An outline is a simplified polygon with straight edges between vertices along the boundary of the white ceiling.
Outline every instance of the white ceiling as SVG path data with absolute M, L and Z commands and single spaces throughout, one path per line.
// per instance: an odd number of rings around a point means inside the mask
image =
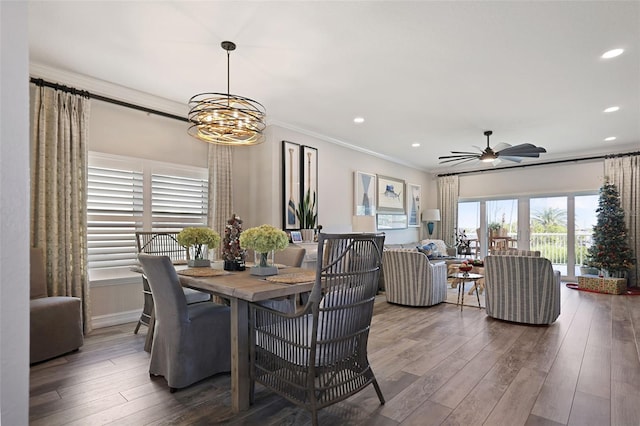
M 482 131 L 493 129 L 491 144 L 529 142 L 548 149 L 537 162 L 640 150 L 640 1 L 548 1 L 401 2 L 397 1 L 254 2 L 180 1 L 168 2 L 30 1 L 29 6 L 30 61 L 33 67 L 42 66 L 84 75 L 184 104 L 185 117 L 189 97 L 200 92 L 226 92 L 226 55 L 219 42 L 230 39 L 239 46 L 231 55 L 231 93 L 253 98 L 267 107 L 268 122 L 315 134 L 340 143 L 356 146 L 422 169 L 438 172 L 452 171 L 439 165 L 437 157 L 455 150 L 465 151 L 487 144 Z M 601 53 L 613 48 L 625 48 L 624 54 L 608 61 L 600 58 Z M 602 113 L 604 107 L 621 106 L 617 113 Z M 360 126 L 352 123 L 356 115 L 366 119 Z M 603 142 L 609 135 L 618 137 L 615 142 Z M 472 168 L 492 167 L 477 162 Z

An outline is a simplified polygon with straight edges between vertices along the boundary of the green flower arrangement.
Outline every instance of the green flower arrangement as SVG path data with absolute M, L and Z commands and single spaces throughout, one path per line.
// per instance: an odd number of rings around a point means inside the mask
M 267 253 L 273 250 L 278 251 L 284 250 L 289 245 L 289 239 L 286 233 L 284 231 L 267 224 L 247 229 L 240 234 L 240 247 L 246 249 L 252 249 L 258 253 Z
M 194 246 L 194 259 L 203 259 L 204 257 L 203 246 L 206 245 L 212 249 L 216 248 L 220 244 L 221 238 L 217 232 L 209 228 L 203 227 L 186 227 L 177 236 L 177 240 L 180 245 L 188 248 Z

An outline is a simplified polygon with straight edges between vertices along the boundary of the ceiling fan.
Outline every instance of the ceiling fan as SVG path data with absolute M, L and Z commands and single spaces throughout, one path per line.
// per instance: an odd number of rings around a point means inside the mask
M 546 153 L 545 148 L 536 146 L 530 143 L 526 143 L 513 146 L 505 143 L 501 143 L 492 148 L 490 147 L 489 138 L 492 134 L 491 130 L 483 132 L 487 139 L 487 146 L 483 149 L 474 145 L 481 153 L 471 152 L 452 151 L 452 155 L 439 157 L 440 164 L 449 163 L 459 161 L 459 164 L 475 160 L 479 160 L 485 162 L 493 162 L 495 166 L 502 160 L 507 160 L 519 163 L 523 157 L 532 158 L 538 158 L 541 153 Z

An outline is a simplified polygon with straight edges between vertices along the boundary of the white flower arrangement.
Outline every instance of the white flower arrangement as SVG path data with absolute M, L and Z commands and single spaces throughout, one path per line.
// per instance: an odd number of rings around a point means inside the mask
M 221 239 L 219 234 L 215 231 L 209 228 L 203 227 L 186 227 L 177 236 L 177 240 L 180 245 L 188 248 L 192 246 L 194 247 L 194 259 L 204 259 L 203 246 L 205 245 L 214 250 L 220 243 Z
M 252 249 L 258 253 L 267 253 L 273 250 L 278 251 L 284 250 L 289 245 L 289 239 L 286 233 L 284 231 L 267 224 L 247 229 L 240 234 L 240 247 L 246 249 Z

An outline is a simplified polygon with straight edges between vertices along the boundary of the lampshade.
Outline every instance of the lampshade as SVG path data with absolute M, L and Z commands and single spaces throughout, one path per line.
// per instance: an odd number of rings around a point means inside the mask
M 375 216 L 352 216 L 352 232 L 361 232 L 365 233 L 376 232 L 376 227 Z
M 229 94 L 229 63 L 230 51 L 235 50 L 236 46 L 233 42 L 223 41 L 220 46 L 227 51 L 227 93 L 203 93 L 193 96 L 189 102 L 190 109 L 188 118 L 191 125 L 187 131 L 190 135 L 200 140 L 211 143 L 225 145 L 255 145 L 264 142 L 263 132 L 265 128 L 266 111 L 263 105 L 256 101 L 245 97 Z
M 427 209 L 424 214 L 423 219 L 423 221 L 428 222 L 440 221 L 440 213 L 439 209 Z

